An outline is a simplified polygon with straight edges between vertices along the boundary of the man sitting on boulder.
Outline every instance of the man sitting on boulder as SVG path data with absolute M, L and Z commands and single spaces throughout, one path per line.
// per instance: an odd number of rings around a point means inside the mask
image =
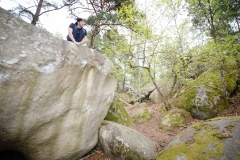
M 78 45 L 80 45 L 86 43 L 87 39 L 87 33 L 85 29 L 83 28 L 84 24 L 84 20 L 81 18 L 77 18 L 77 22 L 74 24 L 75 23 L 71 23 L 68 29 L 68 33 L 67 40 L 72 42 Z

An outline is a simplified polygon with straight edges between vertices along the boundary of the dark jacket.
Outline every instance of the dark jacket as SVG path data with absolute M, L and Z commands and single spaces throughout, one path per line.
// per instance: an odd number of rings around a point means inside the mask
M 78 28 L 75 24 L 71 23 L 69 27 L 73 29 L 73 32 L 72 33 L 74 38 L 76 42 L 81 42 L 82 40 L 87 34 L 86 30 L 83 28 Z M 67 35 L 67 39 L 68 41 L 72 41 L 69 36 L 70 35 Z

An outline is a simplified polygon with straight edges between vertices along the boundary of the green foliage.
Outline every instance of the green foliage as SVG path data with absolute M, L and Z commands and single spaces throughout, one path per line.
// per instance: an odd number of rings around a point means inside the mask
M 127 64 L 130 59 L 130 56 L 129 51 L 130 45 L 128 44 L 126 39 L 124 35 L 118 33 L 118 32 L 117 28 L 113 27 L 110 29 L 105 31 L 104 35 L 102 36 L 100 36 L 100 35 L 96 37 L 95 42 L 96 49 L 109 58 L 113 62 L 115 69 L 115 70 L 114 74 L 118 81 L 120 82 L 127 81 L 127 79 L 126 75 L 130 73 L 131 73 L 132 70 L 130 68 Z
M 61 33 L 59 32 L 57 32 L 53 35 L 59 39 L 63 39 L 63 37 Z
M 146 19 L 146 15 L 142 12 L 139 12 L 136 6 L 131 5 L 133 4 L 127 5 L 126 6 L 123 2 L 121 5 L 121 8 L 117 10 L 117 14 L 120 21 L 135 32 L 136 32 L 142 36 L 145 37 L 150 37 L 151 35 L 151 29 L 144 26 L 145 25 L 141 23 L 143 19 Z
M 137 13 L 138 14 L 141 12 L 138 12 L 134 6 L 134 0 L 109 0 L 107 1 L 89 1 L 91 2 L 87 3 L 91 5 L 86 5 L 86 8 L 90 7 L 93 12 L 94 13 L 90 15 L 86 21 L 86 22 L 89 26 L 91 29 L 92 34 L 91 35 L 90 44 L 90 48 L 93 48 L 97 46 L 94 43 L 95 40 L 97 35 L 99 35 L 101 31 L 105 34 L 105 28 L 107 27 L 120 26 L 130 27 L 130 29 L 133 25 L 129 23 L 127 22 L 129 21 L 124 21 L 120 18 L 119 13 L 124 14 L 125 16 L 124 20 L 126 19 L 126 16 L 133 16 L 136 23 L 135 17 Z M 127 12 L 126 7 L 131 11 L 134 7 L 135 8 L 134 12 Z M 79 3 L 83 6 L 83 5 L 80 1 Z M 137 23 L 133 24 L 136 25 Z
M 233 20 L 230 15 L 230 8 L 223 9 L 228 12 L 225 16 L 219 11 L 227 2 L 225 1 L 220 4 L 215 0 L 210 3 L 204 0 L 201 5 L 197 4 L 195 0 L 188 0 L 189 6 L 189 12 L 195 22 L 195 26 L 199 26 L 202 30 L 193 29 L 189 20 L 186 19 L 179 21 L 182 8 L 184 8 L 185 2 L 181 0 L 174 1 L 170 0 L 156 0 L 148 2 L 150 7 L 154 11 L 149 11 L 148 5 L 144 11 L 144 7 L 131 1 L 128 3 L 122 3 L 112 12 L 108 12 L 100 11 L 89 19 L 91 25 L 111 22 L 121 24 L 121 27 L 110 25 L 101 32 L 101 34 L 96 36 L 94 47 L 102 53 L 108 56 L 113 62 L 116 69 L 115 74 L 120 84 L 129 84 L 138 91 L 145 85 L 154 81 L 158 83 L 161 82 L 160 91 L 163 95 L 160 99 L 165 99 L 166 102 L 176 93 L 178 89 L 185 85 L 194 85 L 195 79 L 208 69 L 213 67 L 217 69 L 223 68 L 224 71 L 234 70 L 238 67 L 239 59 L 239 38 L 237 34 L 233 36 L 229 35 L 233 30 L 230 24 Z M 210 6 L 216 13 L 212 19 L 215 25 L 214 31 L 216 35 L 213 40 L 207 38 L 204 34 L 206 30 L 205 26 L 212 27 L 208 23 L 208 18 L 212 16 L 209 10 L 205 9 Z M 161 13 L 160 19 L 153 17 L 159 13 Z M 163 26 L 160 21 L 167 23 L 167 26 Z M 226 80 L 227 89 L 229 87 L 229 80 Z M 221 83 L 221 77 L 218 77 L 218 84 Z M 96 34 L 93 30 L 90 36 Z M 231 15 L 236 15 L 234 10 Z M 222 23 L 218 18 L 223 18 Z M 100 25 L 100 30 L 104 28 Z M 219 90 L 223 89 L 220 85 Z M 157 19 L 157 22 L 152 21 Z
M 219 70 L 215 68 L 212 68 L 205 72 L 197 78 L 194 82 L 195 85 L 200 85 L 202 84 L 212 88 L 216 90 L 221 90 L 221 80 L 219 74 Z M 226 85 L 227 92 L 228 91 L 230 95 L 236 87 L 237 85 L 236 80 L 237 82 L 236 72 L 237 74 L 236 70 L 227 70 L 224 72 L 224 76 Z
M 113 24 L 117 22 L 117 17 L 115 13 L 109 12 L 105 12 L 100 10 L 96 15 L 90 15 L 86 21 L 87 24 L 93 26 L 97 24 L 101 24 L 103 23 L 111 25 L 109 24 L 113 23 Z
M 207 59 L 208 58 L 209 58 L 214 61 L 210 61 L 207 63 L 211 63 L 211 65 L 217 66 L 221 65 L 226 67 L 224 68 L 236 68 L 237 66 L 237 61 L 239 61 L 239 56 L 240 46 L 236 37 L 234 36 L 228 36 L 224 38 L 217 38 L 217 42 L 211 41 L 209 41 L 203 49 L 203 52 L 208 53 L 205 55 Z
M 210 35 L 215 39 L 218 36 L 222 37 L 230 33 L 234 33 L 236 29 L 232 26 L 233 22 L 237 21 L 238 24 L 239 22 L 240 21 L 235 18 L 239 16 L 239 10 L 240 12 L 239 2 L 232 0 L 231 1 L 227 0 L 222 0 L 219 4 L 219 0 L 210 0 L 212 1 L 206 0 L 199 1 L 197 0 L 188 0 L 186 1 L 190 4 L 188 9 L 189 13 L 192 17 L 193 24 L 197 27 L 210 31 Z M 238 30 L 240 29 L 239 27 Z

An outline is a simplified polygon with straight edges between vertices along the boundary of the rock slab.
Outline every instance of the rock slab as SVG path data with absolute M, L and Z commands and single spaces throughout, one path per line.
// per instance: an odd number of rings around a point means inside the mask
M 155 156 L 156 149 L 155 145 L 151 140 L 132 129 L 122 125 L 115 123 L 109 122 L 105 122 L 101 127 L 99 131 L 99 142 L 101 147 L 106 155 L 111 158 L 115 160 L 147 160 L 156 159 L 156 154 Z
M 224 95 L 222 89 L 222 82 L 220 77 L 219 74 L 220 70 L 212 68 L 202 74 L 197 78 L 193 81 L 195 82 L 183 87 L 178 94 L 178 97 L 176 102 L 175 102 L 178 107 L 188 111 L 189 112 L 190 112 L 192 117 L 194 118 L 203 120 L 213 118 L 217 116 L 217 114 L 224 110 L 224 109 L 229 107 L 229 106 L 228 102 L 224 102 Z M 233 92 L 237 87 L 237 83 L 238 75 L 236 70 L 229 70 L 228 72 L 224 70 L 224 77 L 227 93 L 228 91 L 227 98 L 228 98 L 230 94 L 234 93 Z
M 49 33 L 33 26 L 15 17 L 6 11 L 0 8 L 0 111 L 0 154 L 9 151 L 15 151 L 20 153 L 27 159 L 41 160 L 72 159 L 83 156 L 97 144 L 98 138 L 98 130 L 113 100 L 117 85 L 116 80 L 111 76 L 112 70 L 110 60 L 101 54 L 93 50 L 83 47 L 79 47 L 72 43 L 55 38 Z
M 199 122 L 195 124 L 188 128 L 176 137 L 158 156 L 157 160 L 170 160 L 168 159 L 175 160 L 206 160 L 239 160 L 240 156 L 240 116 L 234 117 L 220 117 L 212 119 L 207 122 Z

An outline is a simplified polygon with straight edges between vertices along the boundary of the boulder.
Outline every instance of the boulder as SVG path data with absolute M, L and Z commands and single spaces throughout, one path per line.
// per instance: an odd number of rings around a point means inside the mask
M 46 31 L 44 31 L 15 17 L 6 11 L 0 8 L 0 94 L 0 155 L 13 152 L 18 153 L 27 159 L 42 160 L 73 159 L 83 156 L 97 144 L 98 138 L 98 130 L 107 113 L 114 96 L 117 86 L 116 80 L 111 76 L 112 70 L 110 60 L 101 54 L 93 50 L 79 46 L 67 41 L 58 39 Z
M 157 160 L 196 160 L 239 160 L 240 152 L 240 116 L 236 117 L 223 117 L 212 119 L 207 122 L 199 122 L 188 128 L 177 136 L 175 138 L 158 156 Z
M 172 130 L 173 128 L 180 127 L 184 126 L 184 125 L 186 122 L 190 117 L 190 113 L 184 110 L 180 109 L 173 109 L 175 110 L 171 110 L 164 114 L 164 116 L 160 118 L 159 122 L 158 124 L 160 129 L 167 130 Z
M 190 112 L 193 118 L 202 119 L 202 120 L 212 118 L 214 117 L 225 108 L 229 107 L 228 106 L 224 101 L 222 89 L 222 84 L 221 79 L 219 76 L 219 70 L 209 69 L 209 70 L 205 72 L 200 76 L 190 85 L 183 87 L 179 93 L 177 100 L 175 104 L 179 107 L 186 110 Z M 236 77 L 233 71 L 230 72 L 224 72 L 225 77 L 224 75 L 225 80 L 226 88 L 229 94 L 228 93 L 229 96 L 237 86 L 237 75 Z
M 145 100 L 148 100 L 150 95 L 156 88 L 154 84 L 151 83 L 141 88 L 140 90 L 135 92 L 132 96 L 130 100 L 131 105 L 132 104 L 135 104 L 136 102 L 140 102 L 140 103 Z
M 116 95 L 119 99 L 120 100 L 124 103 L 125 106 L 129 106 L 130 104 L 130 95 L 127 93 L 121 93 L 117 92 Z
M 139 110 L 135 113 L 133 114 L 132 118 L 135 123 L 143 123 L 149 121 L 153 118 L 154 115 L 151 110 L 150 112 L 149 110 L 145 108 L 140 110 Z
M 117 98 L 119 97 L 116 97 L 114 101 L 111 105 L 109 109 L 106 118 L 105 116 L 105 120 L 113 121 L 114 122 L 124 125 L 128 126 L 132 124 L 132 122 L 131 118 L 124 107 L 123 103 Z
M 154 144 L 151 140 L 134 130 L 122 125 L 114 123 L 105 122 L 101 127 L 99 131 L 99 142 L 102 149 L 103 149 L 104 154 L 111 158 L 115 160 L 147 160 L 156 159 L 156 154 L 155 156 L 156 148 Z
M 156 88 L 150 95 L 149 98 L 151 102 L 155 103 L 159 103 L 161 100 L 161 98 L 159 93 Z
M 121 93 L 131 93 L 135 92 L 135 89 L 131 86 L 127 84 L 124 84 L 124 85 L 120 83 L 118 83 L 117 91 Z

